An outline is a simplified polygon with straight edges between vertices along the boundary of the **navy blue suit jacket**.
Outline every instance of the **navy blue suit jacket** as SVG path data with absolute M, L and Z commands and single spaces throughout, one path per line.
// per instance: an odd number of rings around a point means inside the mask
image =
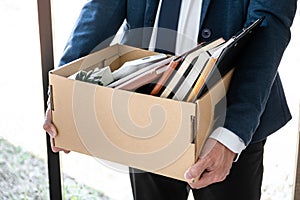
M 279 129 L 291 119 L 291 116 L 288 108 L 283 89 L 277 69 L 283 54 L 290 40 L 290 29 L 295 15 L 297 0 L 203 0 L 199 37 L 199 42 L 212 40 L 221 37 L 228 39 L 244 27 L 260 17 L 265 16 L 265 19 L 260 30 L 255 34 L 255 40 L 249 44 L 238 61 L 236 67 L 227 96 L 227 111 L 224 127 L 230 130 L 236 134 L 243 140 L 246 145 L 263 140 L 269 135 Z M 146 47 L 149 41 L 149 33 L 148 29 L 138 29 L 145 27 L 153 27 L 159 0 L 91 0 L 86 3 L 83 9 L 67 44 L 62 58 L 60 64 L 61 65 L 88 54 L 95 49 L 96 45 L 101 44 L 98 48 L 102 48 L 110 44 L 111 36 L 115 35 L 122 23 L 126 19 L 124 43 L 139 47 Z

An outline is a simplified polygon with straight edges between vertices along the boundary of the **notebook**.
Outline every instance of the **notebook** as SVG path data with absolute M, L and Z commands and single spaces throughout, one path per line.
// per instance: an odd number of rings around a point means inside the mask
M 190 93 L 187 101 L 194 101 L 199 98 L 208 91 L 208 86 L 211 87 L 214 85 L 226 74 L 234 67 L 234 61 L 239 55 L 243 50 L 255 31 L 258 29 L 264 18 L 264 16 L 254 22 L 250 25 L 239 32 L 226 42 L 221 51 L 215 53 L 215 55 L 211 58 L 209 67 L 207 65 L 207 71 L 201 76 L 199 81 L 199 85 L 193 88 L 194 91 Z
M 174 72 L 170 78 L 171 78 L 164 89 L 160 96 L 160 97 L 169 98 L 171 98 L 169 96 L 170 94 L 175 92 L 175 88 L 179 82 L 180 83 L 182 80 L 182 79 L 187 72 L 191 69 L 191 64 L 200 54 L 213 48 L 223 43 L 224 41 L 224 39 L 220 38 L 218 39 L 213 41 L 209 43 L 207 43 L 203 45 L 199 45 L 199 47 L 190 52 L 187 53 L 184 59 L 178 69 L 179 70 L 174 71 Z

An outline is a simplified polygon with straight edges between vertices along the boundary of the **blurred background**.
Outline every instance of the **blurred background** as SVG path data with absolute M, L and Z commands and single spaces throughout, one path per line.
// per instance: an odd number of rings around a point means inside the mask
M 37 0 L 0 0 L 0 23 L 1 27 L 0 36 L 1 73 L 0 84 L 0 183 L 0 199 L 49 199 L 48 188 L 48 181 L 46 157 L 46 138 L 42 126 L 44 119 L 41 68 L 40 51 L 38 29 Z M 299 89 L 300 81 L 300 55 L 300 13 L 299 8 L 292 28 L 292 39 L 285 53 L 279 68 L 289 105 L 293 115 L 292 121 L 278 132 L 269 137 L 266 145 L 265 160 L 265 171 L 264 175 L 262 200 L 289 200 L 293 198 L 296 152 L 298 141 L 298 128 L 300 93 Z M 61 154 L 61 163 L 64 199 L 128 199 L 132 199 L 129 178 L 126 170 L 116 170 L 99 160 L 73 152 L 69 154 Z M 56 66 L 65 44 L 81 9 L 86 0 L 52 0 L 52 14 L 55 66 Z

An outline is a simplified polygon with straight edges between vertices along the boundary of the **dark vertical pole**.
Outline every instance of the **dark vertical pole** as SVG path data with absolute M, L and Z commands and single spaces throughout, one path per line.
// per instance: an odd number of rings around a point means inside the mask
M 40 39 L 41 59 L 42 68 L 43 84 L 44 107 L 45 112 L 47 108 L 48 90 L 48 72 L 52 69 L 54 65 L 53 52 L 52 27 L 51 18 L 51 0 L 37 0 L 38 8 L 39 30 Z M 48 167 L 49 188 L 50 196 L 50 200 L 58 200 L 62 199 L 61 177 L 60 170 L 59 158 L 59 154 L 52 152 L 50 143 L 50 139 L 47 133 L 46 136 L 47 145 Z
M 294 200 L 300 200 L 300 103 L 299 106 L 299 110 L 298 133 L 297 137 L 298 139 L 297 143 L 296 156 L 296 167 L 295 171 L 294 188 Z

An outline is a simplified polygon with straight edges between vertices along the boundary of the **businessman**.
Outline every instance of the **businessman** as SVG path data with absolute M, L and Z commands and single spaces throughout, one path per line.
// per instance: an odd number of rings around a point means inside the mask
M 125 33 L 121 43 L 144 48 L 148 45 L 158 51 L 164 51 L 178 53 L 199 43 L 211 41 L 220 37 L 227 39 L 254 21 L 264 16 L 265 18 L 259 30 L 254 34 L 255 40 L 249 43 L 235 63 L 235 69 L 227 96 L 227 105 L 225 122 L 214 130 L 207 141 L 198 161 L 185 173 L 186 183 L 147 172 L 141 173 L 136 169 L 130 169 L 130 176 L 134 198 L 142 200 L 149 199 L 186 199 L 190 188 L 192 188 L 195 199 L 216 200 L 224 199 L 251 200 L 260 199 L 263 173 L 263 150 L 267 137 L 285 125 L 291 118 L 280 79 L 277 69 L 283 54 L 290 40 L 290 29 L 295 14 L 297 1 L 293 0 L 169 0 L 89 0 L 83 8 L 78 20 L 67 44 L 59 65 L 61 65 L 88 54 L 93 50 L 107 46 L 111 40 L 106 40 L 116 34 L 125 19 L 124 29 Z M 51 123 L 51 113 L 47 110 L 44 129 L 54 138 L 56 134 L 55 125 Z M 168 36 L 156 31 L 155 27 L 172 30 Z M 183 35 L 191 40 L 181 40 L 179 35 Z M 55 152 L 62 150 L 52 147 Z M 153 42 L 153 35 L 155 31 L 156 36 Z

